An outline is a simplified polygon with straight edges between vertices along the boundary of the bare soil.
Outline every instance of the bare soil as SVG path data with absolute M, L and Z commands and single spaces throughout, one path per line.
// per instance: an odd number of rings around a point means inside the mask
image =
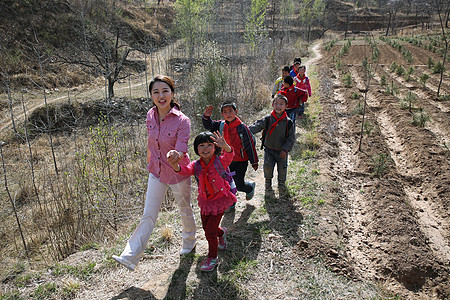
M 378 39 L 380 54 L 379 64 L 372 64 L 374 77 L 367 86 L 367 77 L 361 63 L 365 56 L 370 57 L 370 46 L 359 43 L 352 43 L 349 53 L 342 58 L 342 70 L 337 70 L 332 58 L 342 46 L 337 44 L 330 52 L 322 51 L 324 56 L 320 63 L 321 91 L 325 94 L 321 98 L 322 109 L 321 122 L 321 169 L 324 181 L 336 181 L 338 195 L 329 207 L 338 209 L 334 214 L 341 221 L 337 239 L 345 244 L 343 254 L 346 260 L 344 266 L 353 277 L 385 281 L 389 288 L 408 298 L 431 298 L 448 299 L 450 295 L 449 273 L 450 251 L 450 215 L 449 211 L 450 191 L 449 151 L 450 111 L 450 101 L 439 102 L 436 95 L 439 74 L 431 74 L 425 64 L 429 56 L 438 61 L 438 57 L 432 53 L 406 43 L 405 47 L 413 53 L 414 63 L 408 64 L 400 53 L 389 45 L 382 45 Z M 424 128 L 412 125 L 412 114 L 406 109 L 400 109 L 400 100 L 410 90 L 418 99 L 414 107 L 421 107 L 431 118 Z M 365 120 L 373 125 L 373 131 L 363 137 L 360 151 L 359 145 L 362 115 L 353 113 L 358 104 L 363 104 L 364 90 L 368 90 Z M 387 154 L 392 160 L 384 175 L 380 178 L 371 175 L 373 171 L 372 157 L 383 153 Z M 407 82 L 388 69 L 393 61 L 406 67 L 415 66 L 414 81 Z M 393 82 L 398 87 L 399 96 L 388 95 L 380 84 L 381 76 L 386 77 L 388 83 Z M 418 83 L 417 77 L 426 72 L 431 78 L 425 89 Z M 351 87 L 345 87 L 341 80 L 348 71 L 352 75 L 353 83 Z M 448 75 L 444 76 L 441 94 L 450 94 Z M 323 251 L 323 246 L 328 237 L 318 241 L 313 251 Z M 361 98 L 352 100 L 351 96 L 354 92 L 363 94 Z M 305 252 L 312 251 L 310 246 Z

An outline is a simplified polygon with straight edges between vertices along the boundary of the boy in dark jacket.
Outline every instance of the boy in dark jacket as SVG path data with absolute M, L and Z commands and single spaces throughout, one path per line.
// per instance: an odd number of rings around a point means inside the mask
M 249 200 L 253 198 L 255 189 L 255 182 L 250 183 L 244 181 L 245 174 L 248 166 L 248 162 L 249 160 L 254 170 L 258 170 L 258 159 L 254 137 L 247 126 L 237 117 L 237 108 L 235 102 L 229 102 L 222 104 L 221 109 L 222 116 L 225 120 L 216 121 L 211 119 L 213 109 L 213 105 L 208 105 L 205 109 L 202 119 L 203 126 L 208 130 L 212 132 L 219 131 L 223 136 L 225 140 L 234 150 L 235 156 L 234 154 L 233 160 L 229 167 L 231 172 L 235 172 L 233 178 L 235 182 L 237 190 L 246 193 L 246 199 Z
M 272 101 L 273 110 L 270 114 L 259 120 L 249 127 L 252 133 L 256 133 L 264 130 L 262 142 L 265 150 L 264 159 L 264 171 L 266 194 L 269 195 L 273 194 L 272 181 L 275 164 L 277 164 L 279 193 L 281 197 L 286 194 L 287 161 L 287 154 L 291 151 L 295 141 L 295 135 L 293 123 L 287 115 L 285 110 L 288 103 L 287 97 L 279 94 Z
M 287 108 L 286 109 L 287 116 L 293 121 L 294 127 L 296 118 L 298 111 L 304 104 L 307 100 L 308 96 L 307 95 L 307 91 L 297 87 L 294 84 L 294 79 L 290 76 L 285 76 L 283 80 L 284 84 L 282 89 L 279 92 L 279 94 L 284 95 L 288 100 Z M 295 131 L 295 126 L 294 130 Z

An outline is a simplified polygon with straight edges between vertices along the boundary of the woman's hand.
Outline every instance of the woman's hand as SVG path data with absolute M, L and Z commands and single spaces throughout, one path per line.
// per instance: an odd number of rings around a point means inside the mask
M 182 159 L 182 155 L 178 151 L 174 150 L 169 150 L 166 156 L 169 163 L 174 169 L 175 171 L 179 171 L 180 169 L 179 165 L 178 164 L 181 159 Z
M 223 149 L 227 152 L 231 152 L 232 150 L 230 146 L 227 143 L 223 137 L 220 133 L 221 132 L 217 131 L 212 134 L 214 134 L 213 141 L 214 139 L 214 144 Z

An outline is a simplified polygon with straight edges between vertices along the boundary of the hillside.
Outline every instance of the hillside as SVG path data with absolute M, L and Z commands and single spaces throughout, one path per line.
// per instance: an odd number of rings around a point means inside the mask
M 0 86 L 0 92 L 5 91 L 7 82 L 11 89 L 25 88 L 36 89 L 36 83 L 41 84 L 39 68 L 42 67 L 43 79 L 49 89 L 65 87 L 74 87 L 86 83 L 92 83 L 93 79 L 101 76 L 100 69 L 88 68 L 80 64 L 70 64 L 64 63 L 70 57 L 83 57 L 87 55 L 92 55 L 93 51 L 84 52 L 83 48 L 94 47 L 90 43 L 102 44 L 107 42 L 116 35 L 120 28 L 120 41 L 130 49 L 150 52 L 154 49 L 167 43 L 174 14 L 172 8 L 167 5 L 148 5 L 143 2 L 116 1 L 116 6 L 110 6 L 108 1 L 66 1 L 50 0 L 17 1 L 8 0 L 0 2 L 0 54 L 3 58 L 0 62 L 0 82 L 6 83 Z M 134 56 L 130 56 L 125 63 L 125 72 L 141 71 L 142 67 L 141 59 L 137 59 L 140 52 L 136 52 Z

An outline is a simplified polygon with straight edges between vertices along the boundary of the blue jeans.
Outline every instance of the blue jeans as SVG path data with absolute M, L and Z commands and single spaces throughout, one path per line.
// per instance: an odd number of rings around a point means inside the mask
M 289 118 L 293 121 L 293 125 L 295 125 L 295 122 L 296 118 L 299 108 L 299 107 L 295 108 L 286 109 L 286 112 Z
M 278 185 L 285 185 L 287 174 L 287 162 L 288 160 L 287 155 L 285 158 L 281 158 L 280 155 L 281 151 L 271 149 L 266 147 L 264 154 L 264 163 L 263 168 L 264 172 L 264 176 L 266 180 L 272 180 L 274 171 L 275 164 L 277 165 L 278 177 Z

